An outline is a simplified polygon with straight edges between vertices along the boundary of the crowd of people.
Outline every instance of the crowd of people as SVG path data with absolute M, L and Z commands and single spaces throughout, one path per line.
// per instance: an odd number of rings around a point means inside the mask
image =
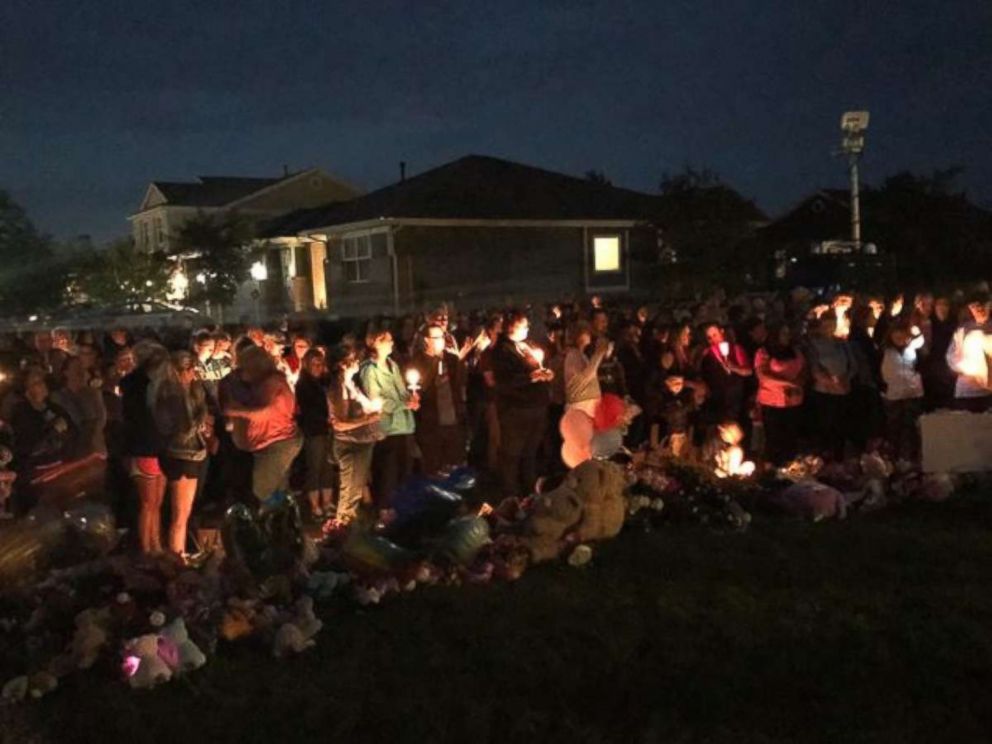
M 49 330 L 6 336 L 0 353 L 6 365 L 0 409 L 8 461 L 17 477 L 5 513 L 21 515 L 50 496 L 54 483 L 98 479 L 142 552 L 188 554 L 190 514 L 242 501 L 261 506 L 280 493 L 296 492 L 311 519 L 347 525 L 362 515 L 386 511 L 397 488 L 415 472 L 430 476 L 468 461 L 507 496 L 528 496 L 540 479 L 596 455 L 595 433 L 618 424 L 608 410 L 621 403 L 625 448 L 650 448 L 713 466 L 720 475 L 745 475 L 744 464 L 772 467 L 813 451 L 831 460 L 877 448 L 910 465 L 920 458 L 919 415 L 943 407 L 983 413 L 992 405 L 987 348 L 991 332 L 989 298 L 983 288 L 967 294 L 879 297 L 838 291 L 822 297 L 803 291 L 728 299 L 721 293 L 696 302 L 639 306 L 605 303 L 599 298 L 544 307 L 456 314 L 445 307 L 396 319 L 377 318 L 331 339 L 313 328 L 212 327 L 190 333 Z

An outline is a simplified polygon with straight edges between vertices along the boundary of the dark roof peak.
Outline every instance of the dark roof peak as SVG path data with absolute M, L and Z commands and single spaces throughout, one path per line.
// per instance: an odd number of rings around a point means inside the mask
M 660 196 L 594 182 L 586 179 L 490 156 L 471 154 L 417 174 L 355 199 L 296 214 L 292 220 L 282 221 L 276 229 L 296 232 L 381 218 L 580 221 L 615 220 L 650 221 L 657 213 Z

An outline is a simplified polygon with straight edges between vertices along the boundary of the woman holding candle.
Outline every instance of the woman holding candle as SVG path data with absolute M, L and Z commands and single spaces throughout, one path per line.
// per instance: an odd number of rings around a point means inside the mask
M 466 410 L 462 363 L 458 356 L 446 344 L 445 332 L 441 325 L 434 323 L 425 328 L 424 347 L 414 356 L 410 372 L 417 372 L 420 395 L 420 406 L 416 413 L 416 440 L 422 455 L 421 465 L 424 474 L 432 475 L 447 467 L 462 464 L 466 457 L 466 436 L 465 432 Z
M 708 390 L 708 396 L 702 408 L 702 418 L 704 423 L 712 426 L 731 419 L 743 425 L 745 417 L 746 379 L 754 373 L 746 354 L 742 347 L 730 341 L 723 328 L 714 322 L 704 327 L 704 333 L 707 343 L 700 360 L 700 375 Z
M 535 347 L 527 343 L 529 320 L 523 311 L 513 311 L 507 315 L 503 332 L 493 350 L 492 363 L 501 438 L 499 459 L 504 496 L 529 495 L 537 479 L 537 452 L 544 437 L 550 400 L 549 385 L 555 374 L 543 366 L 534 354 Z
M 413 435 L 416 427 L 414 413 L 420 406 L 419 392 L 407 388 L 404 376 L 399 367 L 391 358 L 394 346 L 392 334 L 387 330 L 370 331 L 366 339 L 369 357 L 360 367 L 359 376 L 362 388 L 368 398 L 382 400 L 382 414 L 379 425 L 383 438 L 375 444 L 372 463 L 373 494 L 378 505 L 382 508 L 387 508 L 396 489 L 413 471 Z
M 765 435 L 765 460 L 778 466 L 796 455 L 804 397 L 803 387 L 806 370 L 806 359 L 792 342 L 792 331 L 785 323 L 770 327 L 766 341 L 757 351 L 755 357 L 755 371 L 758 381 L 757 402 L 760 406 Z
M 946 354 L 946 361 L 951 370 L 958 375 L 956 382 L 954 395 L 956 408 L 972 412 L 986 412 L 992 403 L 992 390 L 989 385 L 989 368 L 985 340 L 992 331 L 992 323 L 990 323 L 989 300 L 985 293 L 976 293 L 970 297 L 967 306 L 970 319 L 961 324 L 955 332 Z

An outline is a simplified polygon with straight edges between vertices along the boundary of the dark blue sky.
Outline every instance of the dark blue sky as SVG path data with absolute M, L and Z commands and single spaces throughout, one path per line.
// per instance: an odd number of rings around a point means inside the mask
M 270 175 L 316 165 L 370 190 L 397 179 L 397 161 L 405 159 L 414 173 L 467 153 L 496 155 L 572 173 L 601 168 L 618 185 L 654 190 L 663 172 L 690 163 L 711 168 L 773 215 L 816 187 L 845 184 L 843 164 L 831 158 L 843 110 L 865 107 L 873 113 L 864 168 L 868 182 L 900 169 L 927 170 L 952 163 L 967 166 L 963 183 L 981 204 L 992 202 L 992 2 L 985 0 L 740 1 L 736 0 L 565 2 L 378 2 L 155 2 L 4 0 L 0 10 L 0 187 L 11 191 L 42 229 L 62 237 L 86 232 L 101 240 L 127 231 L 126 215 L 136 208 L 150 179 L 187 179 L 199 174 Z

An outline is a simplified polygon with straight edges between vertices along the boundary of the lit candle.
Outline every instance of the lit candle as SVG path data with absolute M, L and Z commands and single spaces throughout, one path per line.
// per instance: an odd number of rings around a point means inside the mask
M 543 369 L 544 353 L 543 349 L 536 347 L 531 347 L 530 352 L 534 360 L 538 363 L 539 369 Z
M 416 393 L 420 388 L 420 372 L 416 369 L 412 368 L 406 371 L 405 377 L 408 388 L 411 393 Z
M 721 354 L 724 358 L 728 358 L 730 349 L 729 342 L 724 341 L 719 344 L 719 349 Z

